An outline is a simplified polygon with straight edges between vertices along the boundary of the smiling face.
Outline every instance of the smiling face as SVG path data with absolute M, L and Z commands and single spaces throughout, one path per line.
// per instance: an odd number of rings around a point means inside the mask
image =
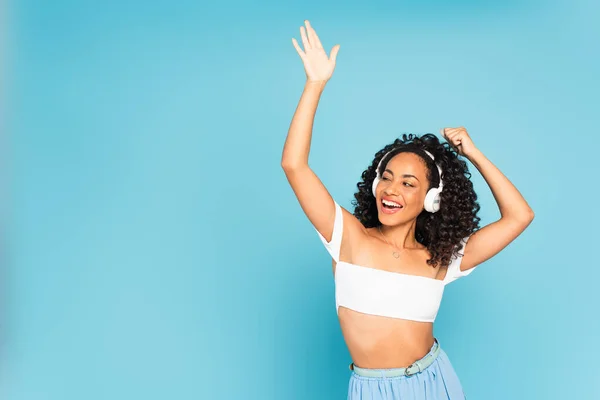
M 429 188 L 428 171 L 427 165 L 421 157 L 411 152 L 403 152 L 394 156 L 387 164 L 376 190 L 377 207 L 379 220 L 386 225 L 395 225 L 415 219 L 423 210 L 424 199 Z

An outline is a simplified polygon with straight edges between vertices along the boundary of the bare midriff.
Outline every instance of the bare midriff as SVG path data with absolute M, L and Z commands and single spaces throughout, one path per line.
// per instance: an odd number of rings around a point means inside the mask
M 422 322 L 363 314 L 344 307 L 339 307 L 338 314 L 342 332 L 354 364 L 359 367 L 364 368 L 382 369 L 407 367 L 427 354 L 430 350 L 434 343 L 433 328 L 433 322 Z

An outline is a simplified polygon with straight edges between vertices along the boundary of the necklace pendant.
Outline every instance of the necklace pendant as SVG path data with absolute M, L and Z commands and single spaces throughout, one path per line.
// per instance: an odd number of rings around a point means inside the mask
M 397 259 L 399 258 L 399 253 L 397 252 L 393 252 L 393 256 Z

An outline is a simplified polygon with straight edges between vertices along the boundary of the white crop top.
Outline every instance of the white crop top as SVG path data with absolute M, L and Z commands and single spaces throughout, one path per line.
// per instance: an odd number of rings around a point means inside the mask
M 456 257 L 451 261 L 444 279 L 440 280 L 427 277 L 388 271 L 347 263 L 339 260 L 343 229 L 343 216 L 341 207 L 335 201 L 335 219 L 331 242 L 329 242 L 316 230 L 321 240 L 330 254 L 336 262 L 335 277 L 335 288 L 336 312 L 342 306 L 362 313 L 381 316 L 425 322 L 433 322 L 439 309 L 443 294 L 445 285 L 461 277 L 469 275 L 476 267 L 461 272 L 460 267 L 462 256 L 455 251 Z M 463 249 L 469 237 L 462 240 L 463 246 L 459 250 Z

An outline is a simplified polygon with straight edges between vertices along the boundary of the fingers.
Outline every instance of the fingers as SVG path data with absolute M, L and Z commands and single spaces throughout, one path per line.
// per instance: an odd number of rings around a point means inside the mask
M 459 154 L 462 154 L 462 142 L 464 138 L 468 135 L 464 127 L 460 127 L 458 128 L 442 128 L 440 131 L 443 137 L 457 150 Z
M 307 51 L 311 49 L 312 48 L 307 36 L 304 26 L 300 27 L 301 36 L 304 48 L 304 51 Z
M 295 38 L 292 38 L 292 42 L 301 59 L 304 60 L 305 53 L 303 52 Z
M 446 137 L 449 141 L 456 136 L 459 132 L 460 131 L 455 128 L 454 129 L 450 128 L 452 129 L 446 129 Z
M 321 49 L 323 48 L 319 38 L 316 33 L 316 32 L 307 19 L 305 22 L 306 24 L 308 35 L 309 40 L 312 47 L 312 48 L 316 48 Z
M 305 52 L 312 49 L 321 49 L 323 48 L 320 40 L 314 29 L 308 20 L 305 20 L 305 26 L 300 27 L 301 36 Z
M 466 129 L 463 127 L 460 127 L 456 128 L 442 128 L 440 131 L 441 135 L 448 140 L 452 138 L 461 132 L 466 132 Z
M 333 47 L 330 53 L 330 55 L 329 60 L 334 63 L 336 62 L 337 55 L 340 47 L 340 45 L 338 44 Z
M 292 38 L 292 42 L 298 53 L 304 62 L 306 55 L 309 50 L 316 49 L 323 50 L 322 44 L 318 36 L 308 20 L 305 20 L 306 27 L 302 26 L 300 28 L 301 38 L 304 49 L 303 51 L 299 45 L 295 38 Z M 340 46 L 339 44 L 333 47 L 330 53 L 329 60 L 335 64 L 339 50 Z

